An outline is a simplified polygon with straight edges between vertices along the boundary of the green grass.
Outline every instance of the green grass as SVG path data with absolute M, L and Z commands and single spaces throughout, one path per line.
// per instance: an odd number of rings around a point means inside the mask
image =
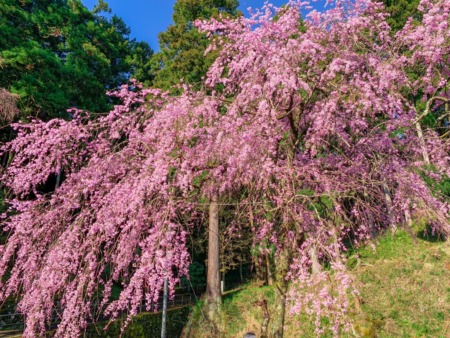
M 221 310 L 222 316 L 219 324 L 219 328 L 221 332 L 220 338 L 233 337 L 242 337 L 248 331 L 259 332 L 263 318 L 261 308 L 254 303 L 261 299 L 267 299 L 269 306 L 273 304 L 274 296 L 274 290 L 268 286 L 261 286 L 255 283 L 249 283 L 238 289 L 229 291 L 224 294 Z M 201 300 L 194 308 L 191 315 L 193 325 L 190 333 L 190 337 L 200 337 L 204 338 L 208 337 L 215 338 L 215 335 L 211 333 L 211 327 L 201 312 L 204 304 Z
M 352 308 L 353 330 L 359 337 L 422 337 L 445 338 L 450 337 L 450 247 L 440 239 L 417 232 L 418 237 L 414 237 L 407 232 L 400 231 L 395 236 L 389 233 L 378 237 L 375 251 L 369 246 L 351 252 L 348 266 L 357 283 L 362 302 L 361 313 Z M 254 302 L 260 299 L 266 299 L 270 310 L 274 300 L 274 291 L 272 287 L 250 283 L 241 289 L 225 295 L 222 308 L 221 338 L 242 337 L 245 332 L 252 331 L 258 334 L 262 320 L 262 310 Z M 314 327 L 307 318 L 297 316 L 286 318 L 286 338 L 314 337 Z M 199 314 L 199 306 L 193 314 L 197 313 L 192 332 L 194 337 L 210 337 L 204 329 L 206 325 Z M 353 337 L 355 334 L 344 334 L 340 337 Z
M 358 280 L 362 299 L 363 320 L 377 324 L 377 337 L 450 337 L 449 321 L 450 307 L 450 248 L 446 243 L 439 240 L 422 238 L 414 238 L 406 232 L 401 232 L 394 236 L 389 234 L 379 238 L 376 251 L 368 247 L 359 251 L 361 263 L 354 267 L 352 271 Z
M 143 312 L 134 317 L 131 322 L 121 334 L 121 327 L 123 323 L 123 318 L 113 322 L 106 330 L 105 327 L 108 322 L 99 322 L 99 323 L 90 325 L 84 335 L 87 338 L 114 338 L 118 337 L 127 338 L 139 338 L 160 337 L 161 331 L 162 318 L 161 313 L 149 313 Z M 186 322 L 189 315 L 190 309 L 189 307 L 181 307 L 167 310 L 167 337 L 179 337 Z M 51 332 L 48 336 L 52 336 Z

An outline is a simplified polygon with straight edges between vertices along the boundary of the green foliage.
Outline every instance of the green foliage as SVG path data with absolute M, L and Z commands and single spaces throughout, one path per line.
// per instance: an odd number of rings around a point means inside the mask
M 261 286 L 255 283 L 250 283 L 245 285 L 241 289 L 233 291 L 226 292 L 223 297 L 223 302 L 221 306 L 221 315 L 220 324 L 221 328 L 220 337 L 228 338 L 235 337 L 243 337 L 246 332 L 259 332 L 263 317 L 261 307 L 257 305 L 257 302 L 263 299 L 267 301 L 269 309 L 274 306 L 275 296 L 274 287 L 270 286 Z M 208 331 L 210 327 L 203 313 L 203 302 L 199 302 L 194 307 L 191 316 L 192 327 L 190 333 L 190 337 L 202 338 L 209 337 Z M 286 337 L 295 337 L 291 336 L 286 335 Z
M 111 338 L 115 337 L 132 338 L 137 338 L 160 337 L 161 333 L 161 322 L 162 318 L 161 313 L 143 313 L 134 317 L 123 333 L 121 334 L 120 328 L 123 324 L 123 319 L 115 321 L 104 331 L 106 324 L 105 322 L 90 326 L 86 331 L 85 337 L 96 338 Z M 167 315 L 167 337 L 179 337 L 183 328 L 186 323 L 190 310 L 189 306 L 181 308 L 168 310 Z
M 409 17 L 413 17 L 414 21 L 420 21 L 421 17 L 420 13 L 417 9 L 420 0 L 382 0 L 386 7 L 387 12 L 392 16 L 387 20 L 393 31 L 395 32 L 402 29 Z
M 193 288 L 195 290 L 203 288 L 206 286 L 206 279 L 205 266 L 202 264 L 197 262 L 193 262 L 189 267 L 189 274 L 190 280 L 187 279 L 184 275 L 181 279 L 184 288 L 189 289 Z
M 46 119 L 54 117 L 64 117 L 67 108 L 73 106 L 95 112 L 108 111 L 111 101 L 105 94 L 105 89 L 112 89 L 125 82 L 131 74 L 142 81 L 148 80 L 149 59 L 153 52 L 146 43 L 129 39 L 130 30 L 120 18 L 114 15 L 108 19 L 99 13 L 103 11 L 110 12 L 106 3 L 101 0 L 92 13 L 78 0 L 5 0 L 0 3 L 0 80 L 0 86 L 20 96 L 19 105 L 23 119 L 31 115 Z
M 179 0 L 174 4 L 173 24 L 164 32 L 159 34 L 160 47 L 161 51 L 155 54 L 152 59 L 152 66 L 151 76 L 154 77 L 152 85 L 160 88 L 167 89 L 174 85 L 178 84 L 182 81 L 188 84 L 199 84 L 201 80 L 216 57 L 216 53 L 210 53 L 205 56 L 204 53 L 209 43 L 205 34 L 199 32 L 193 25 L 196 19 L 208 19 L 212 17 L 218 17 L 220 13 L 225 16 L 234 16 L 238 15 L 237 7 L 238 5 L 238 0 Z
M 427 175 L 425 173 L 421 173 L 424 180 L 430 188 L 434 194 L 440 197 L 444 197 L 448 199 L 450 198 L 450 178 L 446 176 L 441 179 L 441 180 L 437 181 L 431 178 Z

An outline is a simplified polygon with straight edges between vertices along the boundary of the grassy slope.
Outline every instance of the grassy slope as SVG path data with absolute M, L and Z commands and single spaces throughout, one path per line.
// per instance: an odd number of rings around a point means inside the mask
M 361 264 L 354 269 L 361 285 L 360 290 L 364 301 L 362 309 L 368 319 L 376 324 L 378 337 L 450 337 L 450 246 L 433 238 L 418 238 L 414 240 L 409 234 L 401 233 L 394 237 L 388 236 L 380 238 L 376 253 L 367 248 L 360 251 L 361 259 L 365 264 Z
M 376 252 L 369 247 L 354 252 L 348 264 L 359 285 L 362 302 L 362 313 L 352 313 L 354 323 L 353 330 L 358 337 L 450 337 L 450 247 L 435 238 L 427 238 L 420 234 L 416 239 L 403 231 L 394 236 L 386 235 L 379 237 Z M 223 312 L 221 327 L 221 338 L 241 337 L 249 331 L 259 334 L 262 318 L 262 309 L 254 303 L 259 299 L 267 299 L 270 308 L 273 302 L 273 289 L 268 286 L 261 287 L 255 284 L 249 284 L 243 289 L 228 294 L 224 297 Z M 286 338 L 314 337 L 313 329 L 307 318 L 289 317 L 286 322 Z M 206 325 L 202 319 L 199 304 L 193 314 L 193 326 L 190 337 L 208 337 Z M 342 333 L 342 337 L 350 337 L 355 335 Z

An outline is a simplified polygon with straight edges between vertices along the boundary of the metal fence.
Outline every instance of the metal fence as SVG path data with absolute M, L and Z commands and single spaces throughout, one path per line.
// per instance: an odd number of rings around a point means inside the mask
M 23 329 L 24 323 L 24 319 L 22 315 L 18 313 L 11 313 L 7 314 L 0 314 L 0 331 L 11 330 L 18 330 Z M 173 299 L 168 299 L 168 308 L 172 308 L 176 307 L 185 306 L 192 304 L 195 300 L 195 299 L 192 293 L 188 293 L 184 294 L 176 294 Z M 54 327 L 60 320 L 61 308 L 54 308 L 51 321 L 49 324 L 50 327 Z M 158 302 L 151 305 L 149 312 L 161 311 L 163 303 L 163 299 L 161 297 Z M 147 311 L 147 308 L 145 302 L 142 302 L 139 308 L 139 313 Z M 98 305 L 94 304 L 93 307 L 93 313 L 97 312 L 96 309 L 98 309 Z M 106 318 L 100 318 L 103 319 L 108 319 Z
M 0 314 L 0 330 L 12 330 L 19 329 L 23 328 L 23 317 L 19 314 L 16 313 L 12 314 Z

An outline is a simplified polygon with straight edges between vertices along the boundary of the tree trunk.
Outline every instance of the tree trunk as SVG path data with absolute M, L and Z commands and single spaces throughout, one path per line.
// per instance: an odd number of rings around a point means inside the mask
M 256 305 L 260 306 L 262 311 L 263 320 L 261 325 L 260 338 L 268 338 L 268 327 L 270 319 L 270 315 L 268 309 L 267 302 L 266 298 L 262 300 L 256 301 L 255 304 Z
M 253 262 L 253 266 L 252 269 L 254 269 L 254 273 L 258 282 L 265 282 L 265 271 L 263 261 L 263 259 L 253 255 L 252 258 Z
M 428 151 L 426 147 L 426 144 L 424 139 L 423 132 L 421 127 L 420 122 L 415 122 L 418 137 L 420 142 L 422 153 L 423 158 L 424 162 L 428 165 L 430 164 L 430 161 Z
M 288 284 L 287 285 L 286 277 L 289 267 L 289 255 L 287 250 L 283 250 L 283 251 L 276 255 L 274 260 L 275 266 L 275 271 L 276 271 L 273 282 L 275 286 L 275 304 L 274 309 L 271 316 L 272 320 L 270 337 L 277 338 L 283 338 L 284 334 L 284 329 L 286 306 L 286 296 Z
M 55 190 L 60 186 L 61 182 L 61 180 L 62 170 L 60 170 L 57 175 L 56 179 Z
M 405 209 L 404 213 L 405 217 L 406 224 L 410 230 L 411 228 L 412 230 L 412 224 L 413 226 L 411 215 L 409 209 Z
M 397 226 L 394 219 L 392 214 L 393 208 L 393 204 L 392 200 L 391 193 L 387 185 L 384 182 L 383 186 L 388 215 L 389 227 L 394 234 L 397 230 Z
M 4 154 L 3 155 L 2 167 L 5 168 L 6 168 L 8 162 L 9 156 L 9 152 L 8 152 Z
M 215 194 L 211 197 L 209 209 L 209 225 L 208 256 L 207 279 L 206 297 L 207 307 L 207 315 L 208 319 L 213 325 L 215 327 L 218 320 L 221 301 L 220 265 L 220 258 L 219 227 L 218 195 Z
M 273 285 L 276 278 L 276 266 L 275 257 L 273 253 L 274 252 L 270 252 L 266 254 L 267 264 L 267 276 L 268 274 L 267 280 L 267 284 L 269 285 Z
M 317 252 L 317 248 L 315 244 L 313 244 L 310 249 L 310 256 L 312 264 L 311 266 L 311 270 L 312 274 L 317 274 L 321 271 L 321 267 L 318 256 Z
M 264 276 L 266 285 L 272 285 L 270 275 L 270 270 L 271 270 L 269 257 L 268 253 L 265 253 L 264 256 Z
M 239 269 L 240 281 L 242 284 L 243 280 L 243 270 L 242 257 L 241 260 L 239 264 Z

